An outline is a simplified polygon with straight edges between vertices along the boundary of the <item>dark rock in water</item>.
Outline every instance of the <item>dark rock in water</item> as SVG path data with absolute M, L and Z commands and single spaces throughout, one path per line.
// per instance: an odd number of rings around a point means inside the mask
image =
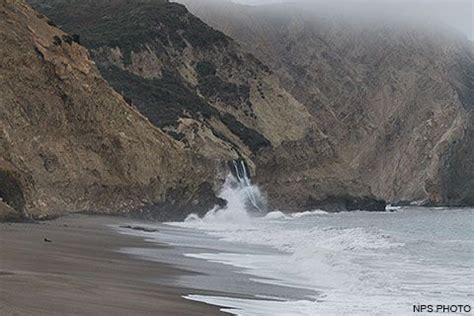
M 321 209 L 330 212 L 356 211 L 358 210 L 365 211 L 378 212 L 382 212 L 386 211 L 386 202 L 382 200 L 379 200 L 373 197 L 354 197 L 346 196 L 336 197 L 332 196 L 320 201 L 309 200 L 307 203 L 306 209 Z
M 385 211 L 387 205 L 385 201 L 381 200 L 371 197 L 363 197 L 361 198 L 357 198 L 350 200 L 346 200 L 346 207 L 348 211 L 358 210 L 369 211 L 374 211 L 376 212 Z
M 227 201 L 216 196 L 211 183 L 205 182 L 200 185 L 196 190 L 193 196 L 189 198 L 183 198 L 187 194 L 186 189 L 173 189 L 168 191 L 166 197 L 166 203 L 161 203 L 149 204 L 137 210 L 124 214 L 130 217 L 139 219 L 165 222 L 174 221 L 183 221 L 190 214 L 195 214 L 199 216 L 203 216 L 210 210 L 216 206 L 223 207 L 227 205 Z
M 157 229 L 149 228 L 138 226 L 125 225 L 123 226 L 119 226 L 122 228 L 130 229 L 138 231 L 149 232 L 155 232 L 159 231 Z

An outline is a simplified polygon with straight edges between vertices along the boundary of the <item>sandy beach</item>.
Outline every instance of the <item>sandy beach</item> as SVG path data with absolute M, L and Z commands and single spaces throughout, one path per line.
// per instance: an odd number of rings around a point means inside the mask
M 149 281 L 157 276 L 170 278 L 193 272 L 176 269 L 169 265 L 141 260 L 116 251 L 123 247 L 157 247 L 157 244 L 149 245 L 140 238 L 118 234 L 106 226 L 111 224 L 118 225 L 127 223 L 126 219 L 76 215 L 36 224 L 0 224 L 0 315 L 219 315 L 224 314 L 216 307 L 185 300 L 180 295 L 187 293 L 183 288 L 163 286 Z

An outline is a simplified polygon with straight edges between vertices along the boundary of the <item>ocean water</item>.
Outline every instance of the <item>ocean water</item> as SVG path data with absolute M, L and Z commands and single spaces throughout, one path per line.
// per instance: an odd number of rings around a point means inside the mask
M 225 307 L 221 310 L 237 315 L 413 315 L 413 306 L 419 304 L 453 304 L 474 305 L 474 210 L 466 208 L 399 208 L 391 212 L 367 212 L 361 211 L 330 214 L 320 210 L 286 215 L 278 211 L 256 216 L 246 210 L 247 189 L 227 183 L 220 195 L 230 202 L 226 209 L 212 210 L 203 219 L 192 215 L 184 222 L 160 225 L 158 234 L 148 239 L 168 244 L 179 250 L 173 257 L 162 252 L 128 249 L 124 251 L 150 259 L 181 265 L 186 268 L 200 270 L 198 275 L 185 276 L 175 282 L 188 288 L 207 290 L 206 296 L 197 291 L 192 291 L 184 298 Z

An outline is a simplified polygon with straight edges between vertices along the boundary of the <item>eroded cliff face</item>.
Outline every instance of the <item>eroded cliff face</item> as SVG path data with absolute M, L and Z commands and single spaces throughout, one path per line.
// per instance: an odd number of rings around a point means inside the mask
M 167 132 L 186 147 L 211 159 L 223 161 L 240 157 L 245 159 L 253 172 L 259 175 L 260 184 L 267 189 L 271 206 L 291 211 L 315 207 L 323 203 L 333 209 L 345 209 L 346 200 L 356 205 L 358 199 L 374 199 L 369 187 L 360 182 L 360 177 L 336 150 L 335 146 L 313 118 L 310 111 L 282 86 L 279 78 L 266 66 L 252 55 L 243 51 L 233 40 L 208 26 L 187 11 L 184 6 L 166 1 L 131 1 L 119 0 L 86 2 L 57 0 L 53 1 L 31 0 L 32 4 L 64 29 L 72 33 L 79 33 L 81 40 L 91 51 L 92 55 L 105 79 L 154 124 Z M 301 181 L 303 168 L 305 180 L 309 174 L 336 172 L 329 176 L 319 178 L 317 184 Z M 291 173 L 291 179 L 274 177 L 283 174 L 282 170 Z M 343 204 L 331 207 L 339 201 Z M 286 187 L 289 180 L 293 186 Z
M 199 17 L 237 40 L 238 45 L 229 37 L 210 27 L 188 12 L 184 6 L 166 1 L 105 0 L 101 1 L 29 0 L 33 5 L 66 31 L 78 34 L 82 43 L 89 49 L 101 73 L 114 89 L 124 96 L 125 100 L 184 147 L 215 161 L 244 157 L 269 198 L 270 206 L 289 211 L 305 210 L 318 207 L 333 210 L 356 209 L 383 209 L 383 200 L 393 203 L 416 202 L 440 205 L 465 205 L 472 201 L 472 124 L 472 53 L 462 40 L 446 34 L 384 20 L 355 23 L 354 19 L 328 18 L 290 4 L 257 8 L 212 1 L 184 1 Z
M 326 137 L 333 154 L 318 143 L 319 152 L 285 143 L 270 155 L 262 156 L 257 165 L 259 179 L 263 184 L 275 181 L 265 189 L 276 198 L 284 193 L 283 204 L 291 204 L 294 197 L 308 200 L 325 198 L 326 192 L 362 191 L 392 203 L 415 202 L 439 205 L 472 205 L 474 164 L 471 157 L 474 149 L 472 107 L 473 103 L 474 62 L 472 44 L 462 37 L 441 28 L 437 29 L 409 19 L 400 21 L 382 13 L 376 18 L 347 16 L 331 10 L 330 5 L 322 10 L 307 10 L 295 3 L 257 7 L 243 6 L 224 1 L 202 0 L 182 0 L 192 12 L 217 29 L 237 40 L 245 49 L 266 62 L 279 78 L 283 86 L 305 106 L 316 124 Z M 329 161 L 333 161 L 333 168 L 320 168 Z M 352 180 L 357 179 L 357 185 L 346 185 Z M 334 188 L 327 191 L 323 188 L 326 184 Z M 336 182 L 326 182 L 331 177 L 337 178 Z
M 259 149 L 276 147 L 284 141 L 301 139 L 313 125 L 308 110 L 283 88 L 269 69 L 251 55 L 243 52 L 233 40 L 213 29 L 188 12 L 184 6 L 166 1 L 128 1 L 124 0 L 104 1 L 41 1 L 33 0 L 33 4 L 65 30 L 79 34 L 82 42 L 90 49 L 93 57 L 105 79 L 154 124 L 191 149 L 213 159 L 225 160 L 246 157 L 251 165 Z
M 14 0 L 0 0 L 0 9 L 0 128 L 0 219 L 47 218 L 67 213 L 80 211 L 128 215 L 140 211 L 155 218 L 182 218 L 191 210 L 207 210 L 219 201 L 214 198 L 213 187 L 216 166 L 211 162 L 186 150 L 183 146 L 151 124 L 144 116 L 127 104 L 123 97 L 112 89 L 101 76 L 94 62 L 90 59 L 88 51 L 76 42 L 77 37 L 65 33 L 56 27 L 44 16 L 33 10 L 22 1 Z

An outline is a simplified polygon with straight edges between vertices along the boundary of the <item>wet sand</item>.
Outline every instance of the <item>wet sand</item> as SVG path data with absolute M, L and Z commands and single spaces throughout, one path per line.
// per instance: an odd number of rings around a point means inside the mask
M 180 296 L 187 293 L 185 288 L 163 286 L 149 281 L 157 277 L 173 278 L 191 272 L 178 269 L 169 265 L 137 259 L 115 250 L 125 247 L 156 248 L 156 244 L 148 244 L 140 238 L 118 234 L 106 225 L 128 224 L 126 219 L 77 215 L 37 224 L 0 224 L 0 315 L 196 315 L 224 315 L 217 307 L 185 300 Z M 52 242 L 45 242 L 45 237 Z

